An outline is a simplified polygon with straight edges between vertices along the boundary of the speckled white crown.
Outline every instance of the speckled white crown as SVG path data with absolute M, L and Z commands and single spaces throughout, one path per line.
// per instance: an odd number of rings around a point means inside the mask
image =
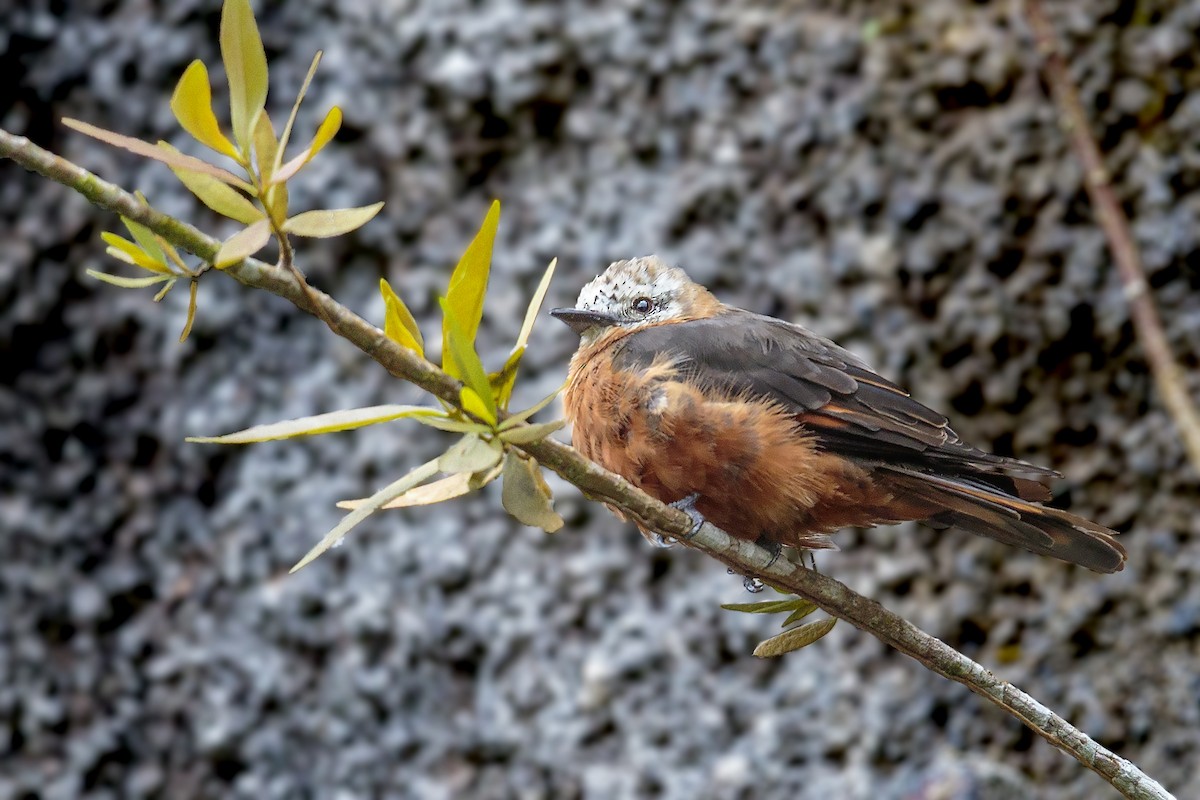
M 614 262 L 600 275 L 584 286 L 579 295 L 576 307 L 590 310 L 606 312 L 618 317 L 626 316 L 631 303 L 639 297 L 649 297 L 653 299 L 674 297 L 681 290 L 692 282 L 681 268 L 671 266 L 655 255 L 649 256 Z

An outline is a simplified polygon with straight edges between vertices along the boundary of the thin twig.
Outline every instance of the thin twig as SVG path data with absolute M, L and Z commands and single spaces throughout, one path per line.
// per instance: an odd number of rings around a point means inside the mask
M 1039 0 L 1025 0 L 1026 16 L 1042 59 L 1042 71 L 1061 117 L 1060 122 L 1083 169 L 1083 182 L 1099 224 L 1106 237 L 1123 286 L 1134 329 L 1167 410 L 1179 431 L 1189 458 L 1195 470 L 1200 474 L 1200 416 L 1189 394 L 1183 374 L 1173 356 L 1145 276 L 1145 271 L 1125 215 L 1111 185 L 1111 176 L 1106 167 L 1052 27 Z
M 1007 711 L 1042 737 L 1106 779 L 1126 797 L 1141 800 L 1171 800 L 1170 794 L 1133 764 L 1106 749 L 1027 694 L 899 616 L 830 577 L 777 558 L 756 544 L 739 540 L 705 522 L 697 534 L 685 542 L 730 566 L 740 574 L 755 576 L 812 601 L 831 614 L 871 634 L 940 675 L 960 683 Z M 459 408 L 461 383 L 386 337 L 385 333 L 318 290 L 304 291 L 286 270 L 250 258 L 223 271 L 248 286 L 265 289 L 312 313 L 325 312 L 333 329 L 397 377 L 412 382 L 454 406 Z M 141 204 L 135 197 L 21 138 L 0 130 L 0 154 L 82 193 L 99 206 L 134 219 L 170 241 L 203 257 L 214 255 L 220 242 Z M 546 439 L 520 447 L 589 496 L 609 502 L 648 524 L 661 535 L 679 539 L 691 529 L 693 523 L 684 512 L 661 503 L 614 474 L 585 459 L 565 444 Z

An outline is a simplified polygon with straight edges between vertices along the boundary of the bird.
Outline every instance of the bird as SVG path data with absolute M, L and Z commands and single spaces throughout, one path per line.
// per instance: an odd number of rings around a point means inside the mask
M 704 519 L 738 539 L 754 541 L 777 552 L 784 546 L 801 550 L 838 549 L 831 535 L 844 528 L 918 521 L 940 528 L 955 527 L 1104 574 L 1122 570 L 1127 556 L 1112 530 L 1062 510 L 1038 504 L 1051 499 L 1050 484 L 1060 473 L 1018 459 L 989 453 L 963 442 L 944 415 L 918 402 L 903 388 L 884 378 L 853 353 L 799 325 L 721 303 L 710 291 L 655 255 L 614 262 L 581 290 L 575 306 L 549 312 L 579 335 L 579 347 L 571 358 L 563 400 L 574 447 L 585 457 L 618 474 L 657 499 L 684 509 L 698 526 Z

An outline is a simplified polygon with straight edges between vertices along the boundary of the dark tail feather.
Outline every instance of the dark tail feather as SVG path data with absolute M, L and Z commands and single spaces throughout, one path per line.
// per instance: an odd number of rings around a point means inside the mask
M 1082 566 L 1097 572 L 1112 573 L 1123 569 L 1126 551 L 1115 539 L 1115 532 L 1082 518 L 1057 509 L 1034 505 L 991 489 L 919 472 L 888 467 L 881 470 L 887 474 L 888 482 L 897 492 L 924 501 L 937 510 L 930 515 L 930 522 L 953 525 L 1004 543 Z

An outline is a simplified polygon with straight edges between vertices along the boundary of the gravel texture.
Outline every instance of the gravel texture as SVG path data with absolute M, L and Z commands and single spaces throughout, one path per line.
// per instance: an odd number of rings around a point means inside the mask
M 287 303 L 213 275 L 204 280 L 192 339 L 176 344 L 187 298 L 116 290 L 85 277 L 84 269 L 110 267 L 97 234 L 117 225 L 62 188 L 0 162 L 0 615 L 0 798 L 67 798 L 1110 798 L 1117 793 L 1007 716 L 846 625 L 809 650 L 764 663 L 749 654 L 775 621 L 719 611 L 718 603 L 746 600 L 740 580 L 694 552 L 650 550 L 635 532 L 554 479 L 567 529 L 549 538 L 502 515 L 497 490 L 439 508 L 383 514 L 296 577 L 285 572 L 338 518 L 335 500 L 362 495 L 445 447 L 448 439 L 410 424 L 234 450 L 184 444 L 182 438 L 333 409 L 421 398 Z M 1014 3 L 642 3 L 291 1 L 259 12 L 272 72 L 271 112 L 282 118 L 315 50 L 326 54 L 296 128 L 306 138 L 331 103 L 345 108 L 344 132 L 295 184 L 294 208 L 388 202 L 379 220 L 349 238 L 302 244 L 300 262 L 313 281 L 373 320 L 383 318 L 376 282 L 387 275 L 432 335 L 438 291 L 494 196 L 505 203 L 481 345 L 492 365 L 512 346 L 525 301 L 551 256 L 561 260 L 549 304 L 563 305 L 611 260 L 657 251 L 733 303 L 802 322 L 850 347 L 952 417 L 966 439 L 1061 469 L 1061 503 L 1126 533 L 1129 567 L 1104 578 L 964 534 L 909 525 L 840 535 L 844 552 L 821 556 L 821 568 L 878 599 L 1024 688 L 1185 797 L 1200 797 L 1200 563 L 1197 477 L 1153 391 L 1118 282 L 1036 71 L 1035 52 Z M 1200 398 L 1200 1 L 1051 3 L 1193 395 Z M 224 236 L 232 229 L 193 202 L 168 171 L 65 131 L 61 115 L 186 147 L 166 100 L 190 58 L 204 58 L 218 81 L 218 2 L 28 1 L 0 12 L 0 122 Z M 562 381 L 573 337 L 548 319 L 536 329 L 517 400 L 531 403 Z

